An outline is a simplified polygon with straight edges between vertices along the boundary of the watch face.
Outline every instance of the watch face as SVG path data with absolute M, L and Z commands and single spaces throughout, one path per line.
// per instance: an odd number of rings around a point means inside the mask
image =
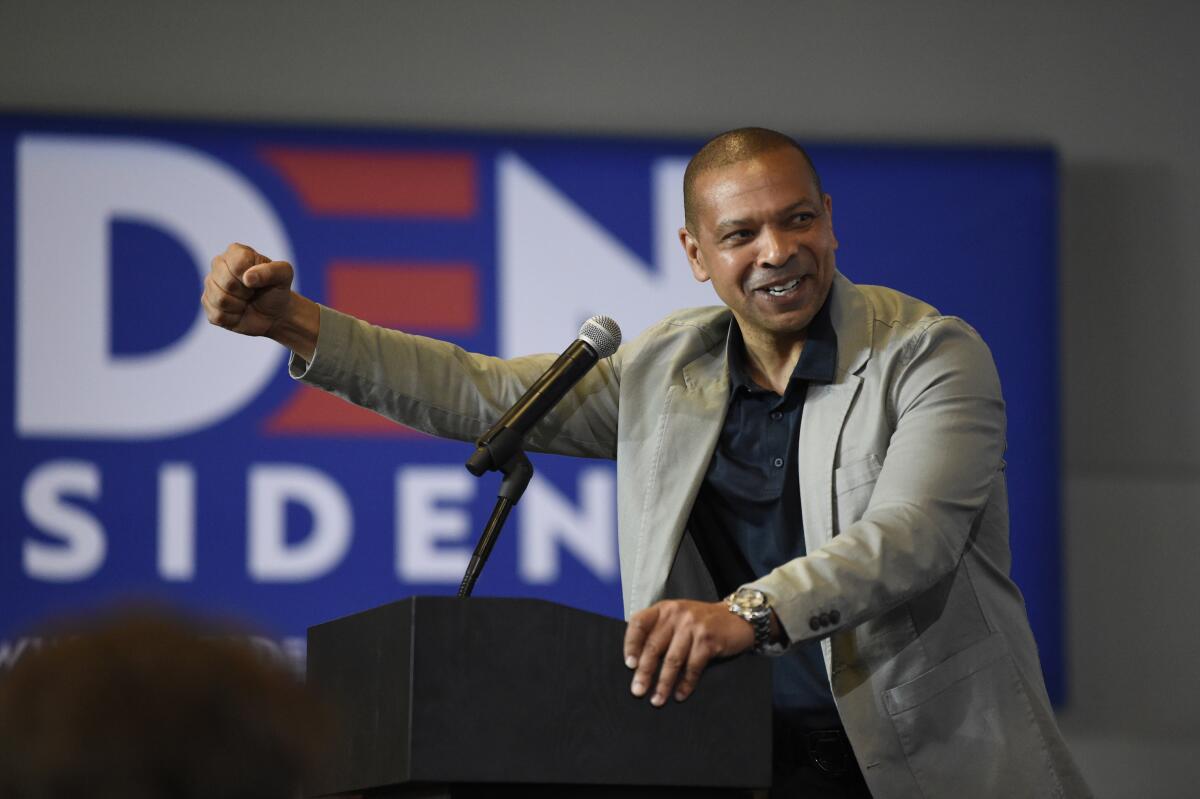
M 733 599 L 739 609 L 744 611 L 753 612 L 764 608 L 767 604 L 766 598 L 761 591 L 754 589 L 741 589 L 734 594 Z

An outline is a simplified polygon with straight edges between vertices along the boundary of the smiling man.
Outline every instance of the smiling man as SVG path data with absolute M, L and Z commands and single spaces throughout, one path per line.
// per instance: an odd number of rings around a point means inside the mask
M 746 154 L 774 140 L 767 130 L 729 134 L 710 143 L 691 163 L 685 175 L 685 227 L 678 233 L 697 281 L 711 281 L 718 296 L 733 313 L 754 380 L 781 394 L 807 340 L 808 327 L 826 303 L 836 270 L 831 197 L 823 194 L 806 154 L 797 147 L 778 146 L 751 156 Z
M 804 150 L 781 133 L 748 127 L 717 136 L 694 157 L 685 175 L 685 227 L 679 235 L 696 279 L 711 282 L 725 306 L 680 311 L 668 317 L 593 370 L 527 438 L 530 449 L 617 459 L 621 580 L 629 623 L 624 648 L 633 693 L 659 706 L 688 698 L 711 659 L 754 651 L 774 655 L 774 780 L 776 796 L 1015 797 L 1088 795 L 1054 722 L 1020 593 L 1009 577 L 1004 405 L 990 352 L 968 324 L 887 288 L 856 286 L 837 271 L 831 202 Z M 501 360 L 463 352 L 450 344 L 367 325 L 290 292 L 291 268 L 237 244 L 214 260 L 203 299 L 211 321 L 236 331 L 271 337 L 293 350 L 292 375 L 436 435 L 473 441 L 547 368 L 554 355 Z

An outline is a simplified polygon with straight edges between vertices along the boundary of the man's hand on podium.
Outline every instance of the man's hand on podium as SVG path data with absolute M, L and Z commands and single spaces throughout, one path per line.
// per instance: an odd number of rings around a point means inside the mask
M 639 697 L 646 695 L 657 672 L 658 680 L 650 700 L 652 705 L 663 706 L 674 689 L 675 700 L 682 701 L 693 692 L 705 667 L 712 658 L 733 656 L 752 649 L 755 642 L 754 630 L 750 623 L 730 612 L 724 601 L 710 603 L 686 600 L 670 600 L 657 603 L 636 613 L 630 618 L 624 641 L 625 664 L 635 671 L 631 687 L 632 694 Z

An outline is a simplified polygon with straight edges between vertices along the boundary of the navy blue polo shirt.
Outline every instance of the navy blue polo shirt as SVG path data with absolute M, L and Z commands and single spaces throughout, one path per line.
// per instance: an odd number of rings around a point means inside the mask
M 799 487 L 798 439 L 807 387 L 812 382 L 831 383 L 836 375 L 837 339 L 829 315 L 829 299 L 809 324 L 805 346 L 782 396 L 753 382 L 748 371 L 743 338 L 736 320 L 731 323 L 726 346 L 731 394 L 723 427 L 689 519 L 689 530 L 722 597 L 806 552 Z M 840 725 L 829 686 L 819 641 L 810 641 L 773 660 L 774 711 L 787 725 L 818 729 Z

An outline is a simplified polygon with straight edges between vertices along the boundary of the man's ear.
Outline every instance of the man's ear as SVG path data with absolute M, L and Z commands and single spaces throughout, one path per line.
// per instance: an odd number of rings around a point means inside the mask
M 828 222 L 831 236 L 833 237 L 833 248 L 836 252 L 838 248 L 838 242 L 833 229 L 832 214 L 832 201 L 831 196 L 827 193 L 823 195 L 823 203 L 825 212 Z
M 678 230 L 679 239 L 684 250 L 695 279 L 700 282 L 707 282 L 711 278 L 703 264 L 698 243 L 685 226 Z

